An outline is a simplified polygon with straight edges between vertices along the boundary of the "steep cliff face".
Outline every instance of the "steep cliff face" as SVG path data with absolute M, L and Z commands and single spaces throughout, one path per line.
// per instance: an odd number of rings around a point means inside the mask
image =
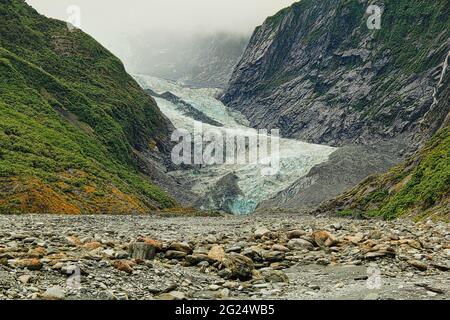
M 434 96 L 434 102 L 431 110 L 421 123 L 423 130 L 435 127 L 434 120 L 443 116 L 446 118 L 433 138 L 405 161 L 387 172 L 383 174 L 371 176 L 355 188 L 334 199 L 323 204 L 316 212 L 337 213 L 343 215 L 357 215 L 364 214 L 370 216 L 381 216 L 388 219 L 404 216 L 413 216 L 417 218 L 430 217 L 436 217 L 450 220 L 450 72 L 448 68 L 450 57 L 449 53 Z
M 402 136 L 411 136 L 421 131 L 419 123 L 432 106 L 434 90 L 438 82 L 443 62 L 450 48 L 450 2 L 446 0 L 387 0 L 382 2 L 381 30 L 370 30 L 367 26 L 368 15 L 366 11 L 372 1 L 360 0 L 303 0 L 265 20 L 264 24 L 256 29 L 242 58 L 233 73 L 228 88 L 222 98 L 227 105 L 244 113 L 256 128 L 280 128 L 284 136 L 320 143 L 339 146 L 351 143 L 365 144 Z M 435 127 L 443 122 L 442 116 L 435 119 Z M 418 143 L 418 139 L 411 139 L 412 144 Z
M 156 104 L 125 71 L 121 62 L 93 39 L 79 30 L 69 31 L 66 24 L 40 15 L 22 0 L 0 0 L 0 213 L 144 213 L 151 209 L 174 206 L 175 202 L 171 196 L 153 183 L 141 172 L 158 174 L 160 169 L 152 165 L 162 161 L 170 148 L 169 139 L 172 128 L 170 123 L 161 113 Z

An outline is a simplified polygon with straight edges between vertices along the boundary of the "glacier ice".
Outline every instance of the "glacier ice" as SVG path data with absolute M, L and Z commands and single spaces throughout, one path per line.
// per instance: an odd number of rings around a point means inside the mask
M 288 187 L 297 180 L 307 174 L 313 166 L 328 160 L 329 155 L 334 152 L 337 148 L 321 145 L 311 144 L 296 140 L 280 138 L 280 171 L 274 176 L 265 176 L 261 174 L 261 163 L 249 163 L 241 165 L 235 164 L 229 164 L 205 166 L 199 169 L 174 172 L 171 174 L 187 177 L 192 183 L 192 191 L 200 195 L 207 193 L 223 177 L 230 173 L 234 173 L 238 178 L 238 185 L 243 195 L 236 195 L 228 209 L 235 214 L 247 214 L 253 212 L 261 201 L 271 198 Z M 168 91 L 174 94 L 211 118 L 223 124 L 223 127 L 217 127 L 207 124 L 202 124 L 204 131 L 211 130 L 232 130 L 236 134 L 248 134 L 249 130 L 254 130 L 255 134 L 258 134 L 256 130 L 249 128 L 246 120 L 240 113 L 230 110 L 215 97 L 221 92 L 217 89 L 209 88 L 189 88 L 176 83 L 144 75 L 134 75 L 137 82 L 145 89 L 150 89 L 160 94 Z M 191 118 L 182 114 L 173 103 L 161 98 L 155 98 L 161 111 L 170 119 L 176 128 L 181 128 L 193 133 L 196 122 Z M 212 207 L 206 209 L 217 209 Z

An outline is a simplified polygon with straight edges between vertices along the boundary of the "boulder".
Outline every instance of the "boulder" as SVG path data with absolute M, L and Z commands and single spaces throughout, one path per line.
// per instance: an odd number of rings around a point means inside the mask
M 320 247 L 331 247 L 335 246 L 338 242 L 335 237 L 328 232 L 326 231 L 315 231 L 312 235 L 312 237 L 316 245 Z
M 254 265 L 252 260 L 245 256 L 236 253 L 232 253 L 227 255 L 223 261 L 223 264 L 230 273 L 230 279 L 238 279 L 244 281 L 252 279 L 252 273 L 254 269 Z
M 268 228 L 264 227 L 260 227 L 255 230 L 254 235 L 255 238 L 258 239 L 262 238 L 262 237 L 267 235 L 270 234 L 271 231 Z
M 93 242 L 89 242 L 85 243 L 82 247 L 88 251 L 92 251 L 101 247 L 102 247 L 102 244 L 100 242 L 94 241 Z
M 170 244 L 169 249 L 170 250 L 182 252 L 184 252 L 187 254 L 191 254 L 193 251 L 191 247 L 188 243 L 184 242 L 175 242 Z
M 287 232 L 286 235 L 288 239 L 300 238 L 306 234 L 306 232 L 302 230 L 294 230 Z
M 129 274 L 132 274 L 133 272 L 132 263 L 128 262 L 130 261 L 122 260 L 115 260 L 113 264 L 114 268 L 120 271 L 125 272 Z
M 65 298 L 65 294 L 62 288 L 58 286 L 54 286 L 52 287 L 47 289 L 43 295 L 42 294 L 43 299 L 50 300 L 64 300 Z
M 274 244 L 271 249 L 274 251 L 288 252 L 289 250 L 288 248 L 282 245 L 278 244 Z
M 156 247 L 152 245 L 145 242 L 135 242 L 131 244 L 130 245 L 128 251 L 130 258 L 140 260 L 151 260 L 155 257 L 156 253 Z
M 174 301 L 185 300 L 186 300 L 186 297 L 184 293 L 177 291 L 171 291 L 173 292 L 165 293 L 164 293 L 159 296 L 158 295 L 158 300 Z
M 170 259 L 174 259 L 179 260 L 184 259 L 187 255 L 187 253 L 183 251 L 168 250 L 165 254 L 165 258 Z
M 267 270 L 269 271 L 264 271 L 262 274 L 262 276 L 266 282 L 275 283 L 288 283 L 289 281 L 289 279 L 285 273 L 281 271 L 277 270 Z
M 10 260 L 9 259 L 8 264 L 13 267 L 26 269 L 36 271 L 41 269 L 43 265 L 41 261 L 38 259 L 33 258 L 31 259 L 20 259 Z
M 267 251 L 263 253 L 263 258 L 268 261 L 271 262 L 278 262 L 283 261 L 285 257 L 285 253 L 284 252 L 276 251 Z
M 225 257 L 225 253 L 224 248 L 220 245 L 214 245 L 210 250 L 208 254 L 208 257 L 213 260 L 216 261 L 221 262 L 223 261 Z
M 287 245 L 291 250 L 305 250 L 303 249 L 309 250 L 313 250 L 314 248 L 313 244 L 307 240 L 294 238 L 289 241 Z
M 421 271 L 426 271 L 428 268 L 427 264 L 418 260 L 412 259 L 407 261 L 408 264 Z
M 208 263 L 208 265 L 211 264 L 215 263 L 217 261 L 204 254 L 193 254 L 192 255 L 188 255 L 185 259 L 188 264 L 189 265 L 194 266 L 204 262 Z

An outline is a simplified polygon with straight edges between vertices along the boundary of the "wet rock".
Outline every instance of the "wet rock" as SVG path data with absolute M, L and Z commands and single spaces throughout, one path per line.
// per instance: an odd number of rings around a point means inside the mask
M 262 276 L 266 282 L 275 283 L 287 283 L 289 282 L 289 278 L 288 277 L 284 272 L 276 270 L 270 270 L 262 273 Z
M 89 242 L 84 244 L 82 247 L 88 251 L 92 251 L 94 250 L 102 247 L 102 244 L 100 242 L 94 241 L 93 242 Z
M 156 253 L 156 247 L 149 244 L 145 242 L 135 242 L 131 244 L 130 245 L 128 251 L 129 256 L 133 259 L 146 260 L 151 260 L 155 257 Z
M 357 234 L 353 236 L 346 236 L 345 235 L 344 240 L 346 240 L 356 245 L 360 243 L 363 239 L 363 235 L 361 234 Z
M 210 250 L 208 254 L 208 257 L 213 260 L 221 262 L 224 260 L 225 256 L 225 252 L 223 246 L 218 245 L 214 245 Z
M 329 259 L 325 258 L 319 258 L 316 260 L 316 264 L 326 266 L 330 264 L 331 263 Z
M 286 247 L 285 246 L 278 244 L 274 244 L 271 249 L 274 251 L 278 251 L 285 252 L 291 251 Z
M 245 256 L 238 254 L 232 253 L 227 255 L 223 261 L 224 266 L 230 271 L 230 277 L 228 278 L 234 279 L 238 279 L 244 281 L 252 279 L 252 272 L 254 269 L 254 265 L 252 260 Z
M 68 276 L 77 275 L 81 275 L 86 276 L 89 274 L 85 268 L 83 267 L 82 266 L 69 264 L 69 265 L 62 266 L 60 269 L 62 273 Z
M 421 271 L 426 271 L 428 268 L 427 264 L 418 260 L 412 259 L 407 261 L 408 264 Z
M 129 253 L 125 251 L 119 251 L 115 252 L 114 258 L 117 259 L 128 259 L 129 257 Z
M 241 252 L 242 248 L 242 247 L 238 245 L 233 245 L 235 246 L 232 246 L 226 249 L 226 253 L 234 252 L 238 253 Z
M 422 287 L 428 291 L 433 292 L 437 294 L 445 294 L 445 290 L 435 287 L 432 286 L 426 283 L 417 283 L 416 286 Z
M 143 242 L 153 247 L 154 247 L 157 252 L 161 251 L 164 245 L 162 242 L 154 239 L 148 238 L 142 238 L 137 241 L 139 242 Z
M 333 223 L 335 224 L 331 224 L 330 227 L 331 228 L 337 231 L 341 230 L 343 228 L 342 225 L 343 224 L 337 223 Z
M 264 227 L 258 227 L 254 233 L 254 237 L 257 239 L 259 239 L 266 235 L 270 234 L 271 231 L 268 228 Z
M 168 250 L 167 252 L 166 250 L 165 257 L 168 259 L 174 259 L 179 260 L 184 259 L 187 255 L 187 253 L 183 251 Z
M 207 255 L 203 254 L 193 254 L 192 255 L 188 255 L 185 259 L 188 264 L 193 266 L 198 265 L 204 262 L 206 262 L 209 266 L 209 264 L 213 264 L 216 260 L 211 258 Z
M 394 257 L 396 253 L 390 250 L 378 250 L 380 251 L 375 251 L 369 252 L 364 255 L 364 258 L 367 260 L 373 260 L 378 258 L 389 257 Z
M 38 259 L 18 259 L 14 260 L 9 260 L 8 263 L 10 266 L 18 268 L 25 268 L 29 270 L 39 270 L 41 269 L 43 265 L 41 261 Z
M 177 291 L 171 291 L 173 292 L 165 293 L 161 294 L 158 298 L 160 300 L 173 301 L 173 300 L 177 301 L 182 300 L 186 300 L 186 297 L 184 293 Z
M 336 238 L 328 232 L 326 231 L 315 231 L 312 235 L 313 240 L 317 246 L 322 247 L 330 247 L 335 246 L 338 242 Z
M 290 239 L 300 238 L 305 235 L 306 235 L 306 232 L 302 230 L 293 230 L 286 233 L 287 238 Z
M 450 261 L 448 261 L 447 264 L 435 262 L 431 263 L 432 266 L 437 269 L 441 271 L 450 271 Z
M 18 280 L 23 284 L 28 284 L 30 281 L 32 277 L 29 275 L 23 275 L 19 277 L 18 276 Z
M 263 258 L 268 261 L 271 262 L 278 262 L 283 261 L 285 257 L 285 253 L 284 252 L 276 251 L 267 251 L 263 253 Z
M 168 286 L 154 287 L 149 287 L 148 290 L 150 293 L 155 294 L 161 294 L 168 293 L 177 289 L 178 285 L 176 284 L 169 284 Z
M 251 259 L 252 261 L 257 262 L 263 262 L 264 258 L 263 257 L 263 253 L 264 253 L 262 249 L 258 247 L 254 246 L 251 247 L 246 249 L 241 252 L 241 254 Z
M 128 261 L 124 260 L 115 260 L 113 264 L 114 268 L 120 271 L 130 274 L 134 273 L 133 272 L 132 264 Z
M 169 250 L 181 252 L 185 252 L 187 254 L 191 254 L 193 251 L 191 247 L 188 243 L 184 242 L 173 242 L 175 243 L 171 243 L 169 247 Z
M 42 294 L 43 299 L 50 300 L 64 300 L 65 298 L 65 294 L 62 288 L 58 286 L 54 286 L 52 287 L 47 289 L 43 295 Z
M 307 240 L 294 238 L 295 239 L 291 239 L 286 246 L 292 250 L 302 250 L 304 249 L 309 250 L 313 250 L 314 248 L 313 244 Z

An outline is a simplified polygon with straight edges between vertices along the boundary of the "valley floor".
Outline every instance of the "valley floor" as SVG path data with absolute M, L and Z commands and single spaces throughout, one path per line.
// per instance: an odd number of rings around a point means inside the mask
M 0 220 L 0 299 L 320 299 L 450 299 L 450 229 L 448 223 L 427 221 L 416 224 L 405 220 L 391 222 L 355 220 L 288 215 L 205 217 L 113 216 L 63 216 L 33 215 L 11 216 L 1 215 Z M 143 254 L 148 259 L 133 259 Z M 158 251 L 154 257 L 153 247 Z

